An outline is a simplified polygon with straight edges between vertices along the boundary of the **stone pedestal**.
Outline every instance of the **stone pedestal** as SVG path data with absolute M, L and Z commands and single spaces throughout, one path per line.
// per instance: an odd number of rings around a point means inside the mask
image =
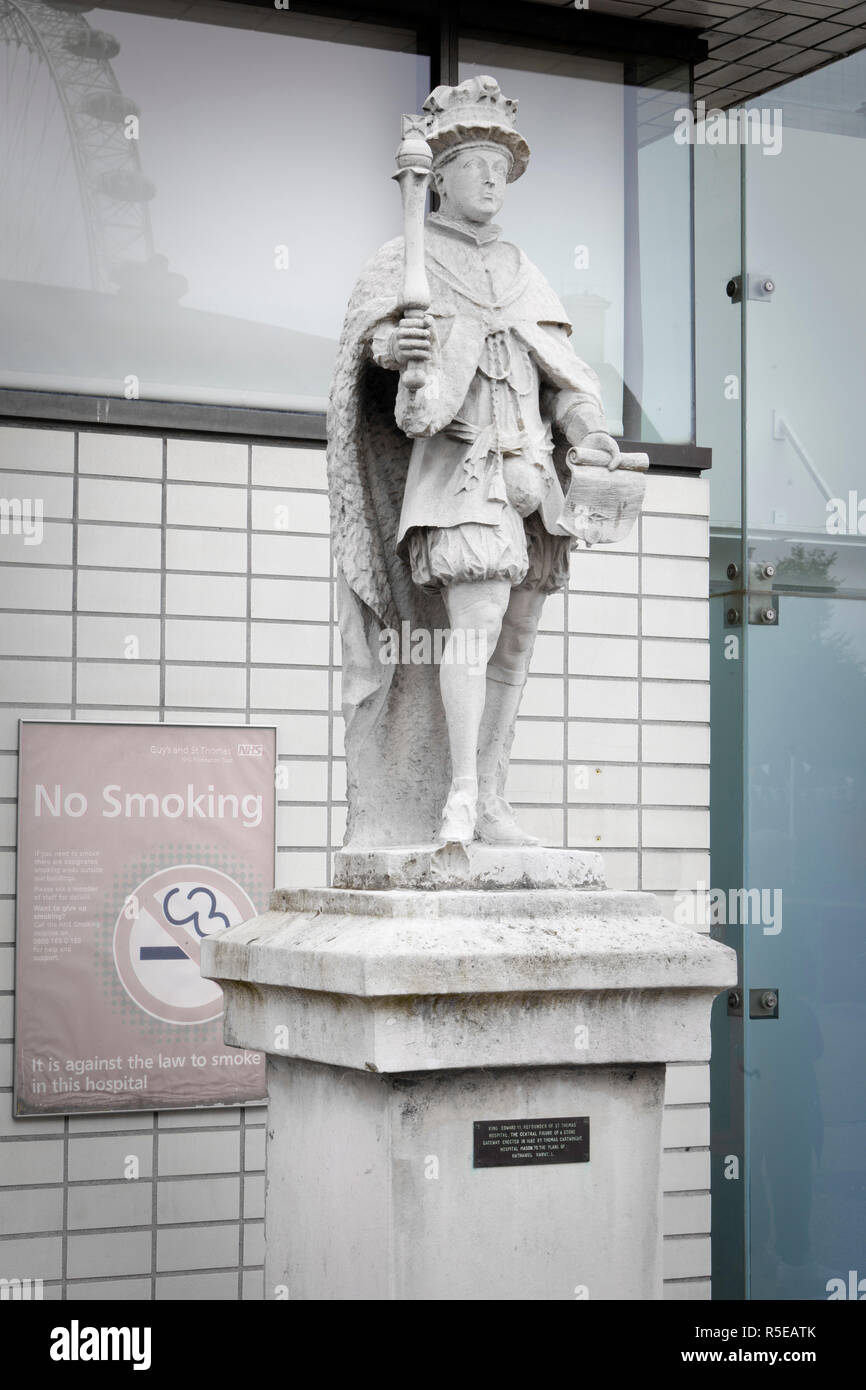
M 225 1041 L 269 1054 L 265 1296 L 301 1299 L 653 1299 L 661 1296 L 661 1125 L 666 1061 L 702 1061 L 709 1056 L 709 1014 L 713 996 L 737 981 L 734 953 L 689 928 L 669 924 L 649 894 L 605 890 L 598 855 L 552 850 L 489 851 L 474 845 L 465 864 L 450 850 L 369 851 L 338 856 L 337 880 L 365 886 L 274 893 L 268 913 L 203 943 L 202 972 L 226 991 Z M 525 1123 L 555 1119 L 575 1123 L 555 1126 Z M 578 1129 L 581 1142 L 561 1146 Z

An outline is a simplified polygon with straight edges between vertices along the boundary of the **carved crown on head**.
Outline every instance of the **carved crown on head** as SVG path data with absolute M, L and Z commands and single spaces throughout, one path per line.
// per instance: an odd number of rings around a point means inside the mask
M 504 97 L 496 79 L 488 75 L 471 77 L 455 87 L 439 86 L 428 97 L 423 106 L 426 139 L 437 163 L 449 156 L 462 145 L 477 143 L 494 143 L 504 146 L 511 154 L 511 166 L 506 180 L 511 183 L 525 173 L 530 153 L 528 144 L 515 128 L 518 101 Z

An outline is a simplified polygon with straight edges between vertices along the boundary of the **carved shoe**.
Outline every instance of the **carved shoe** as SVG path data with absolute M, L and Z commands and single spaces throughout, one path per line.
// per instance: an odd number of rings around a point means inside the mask
M 477 825 L 479 837 L 486 843 L 496 845 L 528 846 L 539 845 L 540 841 L 524 832 L 517 823 L 513 810 L 507 801 L 499 796 L 492 796 L 485 799 L 479 811 Z
M 438 844 L 459 843 L 468 844 L 475 838 L 476 830 L 477 798 L 477 782 L 470 778 L 459 778 L 452 782 L 437 840 Z

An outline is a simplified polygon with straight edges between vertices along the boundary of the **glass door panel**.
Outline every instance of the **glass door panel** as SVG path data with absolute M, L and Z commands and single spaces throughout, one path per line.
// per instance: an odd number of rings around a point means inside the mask
M 859 1072 L 866 1045 L 866 739 L 862 728 L 866 682 L 866 536 L 859 535 L 859 501 L 866 493 L 860 436 L 866 282 L 862 269 L 862 230 L 866 213 L 866 123 L 844 102 L 866 82 L 866 55 L 861 54 L 761 98 L 761 105 L 782 108 L 782 152 L 770 157 L 758 146 L 745 148 L 746 280 L 746 600 L 744 607 L 747 769 L 744 883 L 753 890 L 743 931 L 745 1074 L 750 1295 L 753 1299 L 822 1299 L 853 1296 L 866 1271 L 866 1091 Z

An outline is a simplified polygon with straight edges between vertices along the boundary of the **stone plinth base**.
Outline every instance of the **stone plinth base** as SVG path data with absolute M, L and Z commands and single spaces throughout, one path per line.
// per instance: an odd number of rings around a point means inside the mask
M 660 1296 L 660 1132 L 665 1062 L 707 1059 L 712 997 L 736 981 L 735 953 L 693 930 L 666 922 L 651 895 L 586 888 L 494 886 L 496 876 L 518 873 L 515 862 L 488 863 L 489 887 L 420 890 L 343 888 L 275 892 L 267 914 L 202 942 L 202 972 L 225 989 L 225 1041 L 270 1054 L 266 1296 L 308 1299 L 493 1299 L 655 1298 Z M 521 1148 L 518 1163 L 477 1167 L 476 1123 L 557 1119 L 588 1122 L 588 1160 L 566 1161 L 560 1149 Z M 384 852 L 366 855 L 368 874 L 431 873 L 423 856 L 411 870 Z M 553 877 L 561 870 L 524 862 L 522 873 Z
M 660 1171 L 665 1066 L 511 1068 L 381 1076 L 270 1057 L 265 1296 L 272 1299 L 281 1285 L 297 1300 L 650 1300 L 661 1298 Z M 473 1168 L 473 1122 L 515 1118 L 589 1117 L 589 1162 Z
M 540 847 L 489 846 L 477 841 L 467 845 L 397 847 L 338 851 L 335 857 L 335 886 L 374 890 L 403 889 L 435 890 L 453 888 L 489 889 L 548 888 L 605 888 L 602 856 L 598 852 Z

